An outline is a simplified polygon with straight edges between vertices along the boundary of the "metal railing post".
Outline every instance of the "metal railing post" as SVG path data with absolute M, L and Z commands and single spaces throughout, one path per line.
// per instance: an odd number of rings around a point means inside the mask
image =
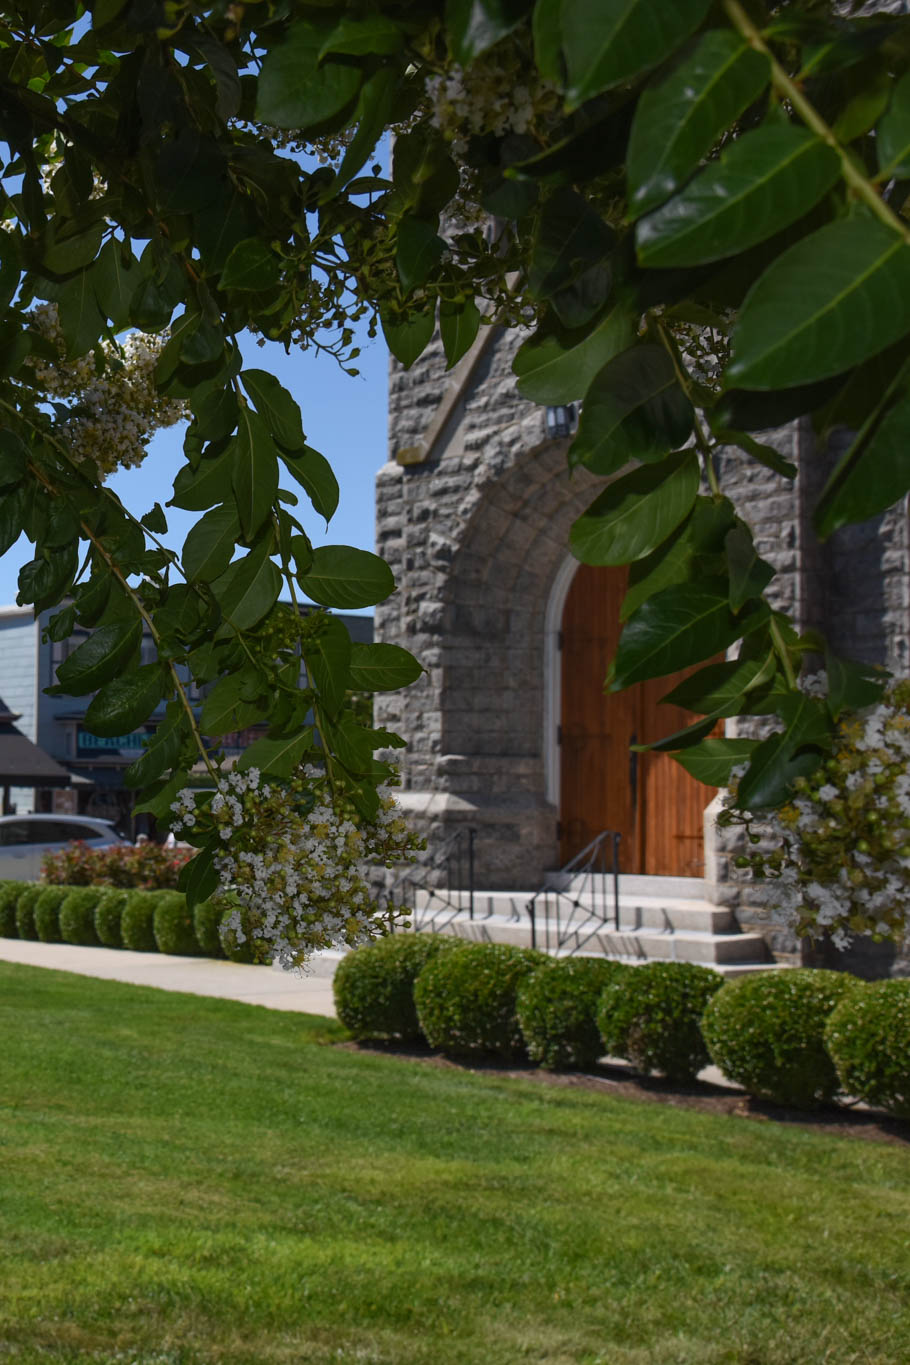
M 612 865 L 614 900 L 614 910 L 615 926 L 618 933 L 620 929 L 619 900 L 619 846 L 622 834 L 613 831 L 612 838 Z
M 469 902 L 469 920 L 474 921 L 475 864 L 475 848 L 476 828 L 468 827 L 468 880 Z

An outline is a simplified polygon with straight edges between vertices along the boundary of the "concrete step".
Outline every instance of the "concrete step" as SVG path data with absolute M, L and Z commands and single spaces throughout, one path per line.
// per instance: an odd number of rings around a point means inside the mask
M 620 897 L 634 897 L 684 899 L 710 899 L 712 887 L 702 879 L 698 878 L 622 874 L 618 877 Z M 582 873 L 572 876 L 560 871 L 553 871 L 545 874 L 545 886 L 555 889 L 572 892 L 591 892 L 597 885 L 606 886 L 608 895 L 612 895 L 613 878 L 611 873 L 601 874 Z
M 619 927 L 625 929 L 646 928 L 721 932 L 738 932 L 734 916 L 728 908 L 718 906 L 707 900 L 690 899 L 648 898 L 620 898 Z M 530 893 L 474 892 L 474 919 L 480 920 L 493 916 L 527 920 Z M 470 904 L 469 892 L 451 891 L 442 896 L 426 891 L 417 891 L 415 908 L 422 912 L 441 910 L 446 906 L 467 912 Z M 579 908 L 601 918 L 614 922 L 614 905 L 612 897 L 587 896 L 580 898 Z M 537 920 L 554 917 L 556 907 L 553 897 L 542 894 L 534 900 Z M 572 910 L 565 896 L 560 896 L 560 908 L 563 919 Z

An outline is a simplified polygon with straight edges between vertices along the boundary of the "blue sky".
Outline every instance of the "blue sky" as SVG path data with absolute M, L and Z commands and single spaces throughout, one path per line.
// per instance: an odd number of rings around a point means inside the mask
M 372 342 L 363 331 L 360 356 L 354 363 L 360 370 L 359 378 L 348 376 L 332 358 L 309 351 L 287 354 L 273 342 L 260 349 L 252 341 L 244 348 L 246 363 L 272 371 L 298 399 L 308 442 L 327 457 L 334 469 L 340 485 L 339 507 L 327 531 L 323 520 L 313 512 L 292 480 L 285 481 L 288 487 L 301 494 L 300 518 L 315 544 L 348 544 L 367 549 L 374 549 L 374 479 L 386 456 L 387 386 L 388 352 L 381 334 Z M 170 495 L 174 476 L 182 461 L 183 424 L 157 433 L 141 468 L 121 472 L 109 482 L 129 509 L 141 515 L 157 501 L 164 503 Z M 19 568 L 32 557 L 32 548 L 23 536 L 0 560 L 0 604 L 15 603 Z M 171 533 L 162 539 L 178 551 L 198 514 L 166 508 Z

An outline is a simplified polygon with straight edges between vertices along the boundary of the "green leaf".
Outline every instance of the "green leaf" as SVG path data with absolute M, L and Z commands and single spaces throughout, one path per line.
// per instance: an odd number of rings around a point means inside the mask
M 307 447 L 292 454 L 280 452 L 282 460 L 289 472 L 305 490 L 316 512 L 329 523 L 338 505 L 339 491 L 337 480 L 328 461 L 317 450 Z
M 875 135 L 876 154 L 883 180 L 889 177 L 905 178 L 910 175 L 910 72 L 907 72 L 893 86 L 888 109 L 876 126 Z
M 746 810 L 756 810 L 779 805 L 788 797 L 796 777 L 809 775 L 821 762 L 824 749 L 829 748 L 833 737 L 833 724 L 822 702 L 801 693 L 790 693 L 781 699 L 779 711 L 785 723 L 785 729 L 768 737 L 754 751 L 748 769 L 741 779 L 737 794 L 737 807 Z
M 112 237 L 102 248 L 91 276 L 91 283 L 95 299 L 104 316 L 109 319 L 114 330 L 118 330 L 127 324 L 133 296 L 142 278 L 142 272 L 138 262 L 127 246 Z
M 232 445 L 215 457 L 203 459 L 195 470 L 188 465 L 182 467 L 175 478 L 173 495 L 167 505 L 195 511 L 201 511 L 220 503 L 224 498 L 226 489 L 231 486 L 233 455 Z
M 345 610 L 372 605 L 384 600 L 394 591 L 395 585 L 391 569 L 379 556 L 367 551 L 343 545 L 321 546 L 314 551 L 312 569 L 300 579 L 300 586 L 311 600 L 320 604 Z
M 105 684 L 97 693 L 87 708 L 84 724 L 89 731 L 100 736 L 115 736 L 129 733 L 145 722 L 165 695 L 169 675 L 165 667 L 156 663 L 139 667 Z
M 763 684 L 770 681 L 774 673 L 774 654 L 763 658 L 757 657 L 710 664 L 685 679 L 661 699 L 661 703 L 676 706 L 714 719 L 741 714 L 750 693 Z
M 270 290 L 280 282 L 280 262 L 267 245 L 258 238 L 250 238 L 240 242 L 232 249 L 222 270 L 219 283 L 222 288 L 257 292 Z
M 279 777 L 290 777 L 295 773 L 304 754 L 313 749 L 313 732 L 310 726 L 302 731 L 289 737 L 278 739 L 264 737 L 257 740 L 245 750 L 237 764 L 239 770 L 243 771 L 255 766 L 264 773 Z
M 531 0 L 446 0 L 446 21 L 450 54 L 459 65 L 466 66 L 514 29 L 530 10 Z
M 773 446 L 757 441 L 746 432 L 734 430 L 716 424 L 712 419 L 710 423 L 712 432 L 719 441 L 742 450 L 765 467 L 788 479 L 794 479 L 798 473 L 797 466 L 787 459 Z
M 352 182 L 371 155 L 389 123 L 393 121 L 393 113 L 400 88 L 400 72 L 392 66 L 382 66 L 364 82 L 359 95 L 357 108 L 351 121 L 356 130 L 348 143 L 343 159 L 327 194 L 335 195 L 347 185 L 351 194 L 358 187 Z M 373 177 L 368 178 L 370 190 L 374 192 L 381 188 Z
M 570 529 L 570 547 L 573 554 L 584 563 L 600 565 L 618 565 L 642 558 L 662 543 L 688 514 L 697 495 L 700 478 L 698 459 L 692 450 L 678 452 L 659 464 L 641 467 L 612 482 Z
M 96 690 L 130 665 L 140 646 L 142 637 L 142 624 L 139 619 L 127 620 L 99 627 L 60 664 L 57 670 L 57 682 L 68 695 L 76 696 L 85 695 Z
M 900 499 L 910 488 L 910 396 L 901 396 L 877 421 L 874 414 L 856 437 L 830 476 L 822 492 L 815 513 L 815 527 L 820 538 L 825 539 L 846 523 L 862 522 L 880 514 Z
M 28 449 L 16 433 L 3 427 L 0 431 L 0 487 L 8 488 L 21 482 L 26 472 L 28 457 Z
M 436 310 L 435 301 L 428 311 L 410 313 L 397 321 L 381 314 L 382 330 L 387 344 L 392 354 L 405 368 L 409 368 L 422 353 L 431 340 L 435 327 Z
M 353 55 L 385 55 L 397 52 L 403 46 L 404 35 L 396 24 L 380 14 L 373 14 L 358 18 L 344 15 L 319 48 L 319 59 L 331 53 L 341 53 Z
M 403 290 L 408 292 L 422 285 L 427 281 L 446 249 L 446 245 L 430 224 L 409 214 L 401 220 L 398 228 L 396 258 L 396 265 Z
M 103 316 L 96 300 L 93 284 L 94 280 L 94 267 L 90 267 L 69 280 L 55 291 L 60 327 L 66 343 L 66 359 L 75 359 L 88 353 L 101 335 L 106 320 Z
M 49 606 L 56 605 L 70 588 L 78 568 L 78 547 L 75 542 L 65 547 L 45 550 L 19 570 L 17 602 L 21 605 L 33 604 L 36 615 Z
M 562 59 L 561 32 L 561 13 L 563 0 L 536 0 L 532 18 L 532 27 L 535 61 L 542 78 L 561 86 L 564 82 L 564 73 Z
M 355 98 L 362 80 L 358 67 L 329 59 L 319 63 L 321 48 L 328 35 L 325 29 L 304 19 L 293 21 L 285 41 L 271 49 L 264 60 L 258 82 L 256 118 L 277 127 L 303 131 L 326 121 L 342 111 Z
M 278 453 L 266 425 L 260 416 L 248 407 L 241 407 L 237 435 L 233 438 L 232 485 L 245 538 L 251 541 L 269 516 L 277 494 L 279 476 Z
M 265 543 L 241 559 L 234 561 L 224 573 L 212 583 L 212 589 L 225 617 L 239 630 L 246 630 L 255 626 L 277 601 L 282 585 L 281 573 L 268 557 L 268 544 Z
M 302 647 L 308 675 L 329 714 L 335 714 L 343 705 L 350 682 L 350 666 L 352 646 L 347 629 L 339 619 L 326 615 L 320 631 L 314 636 L 304 640 Z
M 721 570 L 725 534 L 735 521 L 732 504 L 726 499 L 698 496 L 695 502 L 691 515 L 672 536 L 648 556 L 629 566 L 629 585 L 620 611 L 620 619 L 625 620 L 647 599 L 671 584 L 691 581 L 699 576 L 708 576 Z
M 73 632 L 76 624 L 75 606 L 71 605 L 62 609 L 49 619 L 46 629 L 46 636 L 48 640 L 55 642 L 67 640 Z
M 858 210 L 849 218 L 834 222 L 801 240 L 777 259 L 748 292 L 733 334 L 733 357 L 725 375 L 729 386 L 765 390 L 794 387 L 837 374 L 873 356 L 910 331 L 910 315 L 903 302 L 910 291 L 910 248 L 901 237 L 867 212 Z
M 609 360 L 630 346 L 635 339 L 637 325 L 629 306 L 624 302 L 616 305 L 604 319 L 580 335 L 549 327 L 542 328 L 519 348 L 512 367 L 518 381 L 517 387 L 520 396 L 540 404 L 560 404 L 575 401 L 583 397 L 595 376 Z
M 560 189 L 546 201 L 539 215 L 532 243 L 528 274 L 528 288 L 537 299 L 545 299 L 564 288 L 592 266 L 603 260 L 614 246 L 615 234 L 599 214 L 575 191 Z
M 199 718 L 199 725 L 203 734 L 214 737 L 244 729 L 256 720 L 262 718 L 262 707 L 257 701 L 248 699 L 245 695 L 248 689 L 249 680 L 244 673 L 229 674 L 219 680 L 205 698 Z
M 124 784 L 131 788 L 142 788 L 159 778 L 177 762 L 183 742 L 186 722 L 181 712 L 169 716 L 159 728 L 140 756 L 123 773 Z
M 751 599 L 760 597 L 775 574 L 773 566 L 760 558 L 755 550 L 751 531 L 742 521 L 728 532 L 724 541 L 730 578 L 730 589 L 729 593 L 731 609 L 736 613 Z
M 857 711 L 874 704 L 880 699 L 890 673 L 880 666 L 841 657 L 828 647 L 825 652 L 825 668 L 828 685 L 827 705 L 833 718 L 837 719 L 844 710 Z
M 674 756 L 675 760 L 695 779 L 709 786 L 722 787 L 729 784 L 733 769 L 747 762 L 759 744 L 757 739 L 728 738 L 707 738 L 696 746 L 684 750 Z
M 481 315 L 473 298 L 467 298 L 457 302 L 441 301 L 439 313 L 440 319 L 440 330 L 447 362 L 447 369 L 451 369 L 471 347 L 477 336 L 480 327 Z
M 178 887 L 185 895 L 187 908 L 191 913 L 195 906 L 207 900 L 218 891 L 220 883 L 219 876 L 214 863 L 215 854 L 220 848 L 220 842 L 212 839 L 188 862 L 181 868 L 178 880 Z
M 187 786 L 187 776 L 183 773 L 177 773 L 167 782 L 156 786 L 151 794 L 133 807 L 133 814 L 150 813 L 157 819 L 166 821 L 172 817 L 171 805 L 176 799 L 180 791 Z
M 377 643 L 367 644 L 355 642 L 352 646 L 350 668 L 350 687 L 356 690 L 371 691 L 388 691 L 407 686 L 416 681 L 423 672 L 423 668 L 410 652 L 394 644 Z
M 93 262 L 100 249 L 105 228 L 104 221 L 98 221 L 87 228 L 56 239 L 44 251 L 42 263 L 45 269 L 55 274 L 66 274 L 86 266 Z
M 639 263 L 651 267 L 682 267 L 700 265 L 740 253 L 780 231 L 807 213 L 840 176 L 840 160 L 837 154 L 806 129 L 787 124 L 771 123 L 734 141 L 687 186 L 657 210 L 640 219 L 635 233 Z
M 230 564 L 240 533 L 240 524 L 236 507 L 226 504 L 211 509 L 193 526 L 185 541 L 181 557 L 184 571 L 188 579 L 196 579 L 209 582 L 221 576 Z
M 140 518 L 142 525 L 151 532 L 157 534 L 166 534 L 168 530 L 167 520 L 160 504 L 156 501 L 150 510 Z
M 293 397 L 274 375 L 261 369 L 244 369 L 238 377 L 259 414 L 266 423 L 274 438 L 288 450 L 298 450 L 305 447 L 306 439 L 303 430 L 300 409 Z
M 633 218 L 663 202 L 684 183 L 734 120 L 757 98 L 771 77 L 768 59 L 748 46 L 740 36 L 726 28 L 710 29 L 661 82 L 646 89 L 638 102 L 628 144 L 628 191 Z
M 606 6 L 603 0 L 564 0 L 561 12 L 563 50 L 568 70 L 568 103 L 574 108 L 602 91 L 612 88 L 661 63 L 701 24 L 711 6 L 711 0 L 674 0 L 670 3 L 655 4 L 653 0 L 611 0 Z
M 672 585 L 647 599 L 626 623 L 610 673 L 610 691 L 617 691 L 639 681 L 664 676 L 708 659 L 724 651 L 744 633 L 747 624 L 730 611 L 727 579 L 718 578 L 690 584 Z M 754 613 L 750 623 L 757 624 L 758 613 Z M 759 615 L 766 620 L 768 612 L 765 608 Z
M 595 474 L 611 475 L 633 459 L 651 462 L 664 459 L 672 450 L 683 445 L 692 431 L 694 415 L 692 405 L 679 386 L 671 358 L 662 346 L 645 344 L 633 347 L 610 360 L 595 378 L 586 393 L 578 433 L 570 448 L 568 456 L 570 467 L 582 464 Z
M 16 543 L 23 531 L 23 519 L 25 496 L 24 488 L 17 488 L 11 492 L 0 496 L 0 554 L 4 554 Z

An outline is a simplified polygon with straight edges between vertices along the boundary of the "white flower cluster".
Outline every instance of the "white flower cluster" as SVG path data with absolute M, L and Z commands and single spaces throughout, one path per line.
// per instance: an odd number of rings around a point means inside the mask
M 71 400 L 70 414 L 61 428 L 71 453 L 78 460 L 93 460 L 104 475 L 141 464 L 147 452 L 147 443 L 156 430 L 176 423 L 188 414 L 184 401 L 166 398 L 157 391 L 154 375 L 156 364 L 168 337 L 167 332 L 152 336 L 133 331 L 122 343 L 102 342 L 104 366 L 99 374 L 94 353 L 72 360 L 65 360 L 65 341 L 60 326 L 56 303 L 38 304 L 29 317 L 33 328 L 55 347 L 60 359 L 52 361 L 36 358 L 34 365 L 35 379 L 49 398 Z
M 229 925 L 238 944 L 250 937 L 286 969 L 302 966 L 313 951 L 334 947 L 353 947 L 371 940 L 387 926 L 389 915 L 380 916 L 368 880 L 370 866 L 411 857 L 418 846 L 387 788 L 380 788 L 380 807 L 373 822 L 363 822 L 347 804 L 334 795 L 323 769 L 307 764 L 290 783 L 265 783 L 257 768 L 222 776 L 211 799 L 186 788 L 172 805 L 174 833 L 210 826 L 217 831 L 225 847 L 214 859 L 222 890 L 238 903 Z
M 523 134 L 530 131 L 539 117 L 553 113 L 560 107 L 557 85 L 537 77 L 533 64 L 522 63 L 517 49 L 508 45 L 498 45 L 479 57 L 466 69 L 454 64 L 444 72 L 427 78 L 426 90 L 432 109 L 431 120 L 451 144 L 456 157 L 465 153 L 469 136 L 487 134 L 502 136 L 509 132 Z
M 837 948 L 845 949 L 854 935 L 899 939 L 906 933 L 910 903 L 910 681 L 891 685 L 880 702 L 864 711 L 840 719 L 836 752 L 809 777 L 795 780 L 793 800 L 768 814 L 742 816 L 752 842 L 775 845 L 772 852 L 756 852 L 735 859 L 738 866 L 751 869 L 764 899 L 780 910 L 800 935 L 827 932 Z M 800 684 L 811 696 L 824 694 L 824 676 L 816 675 Z

